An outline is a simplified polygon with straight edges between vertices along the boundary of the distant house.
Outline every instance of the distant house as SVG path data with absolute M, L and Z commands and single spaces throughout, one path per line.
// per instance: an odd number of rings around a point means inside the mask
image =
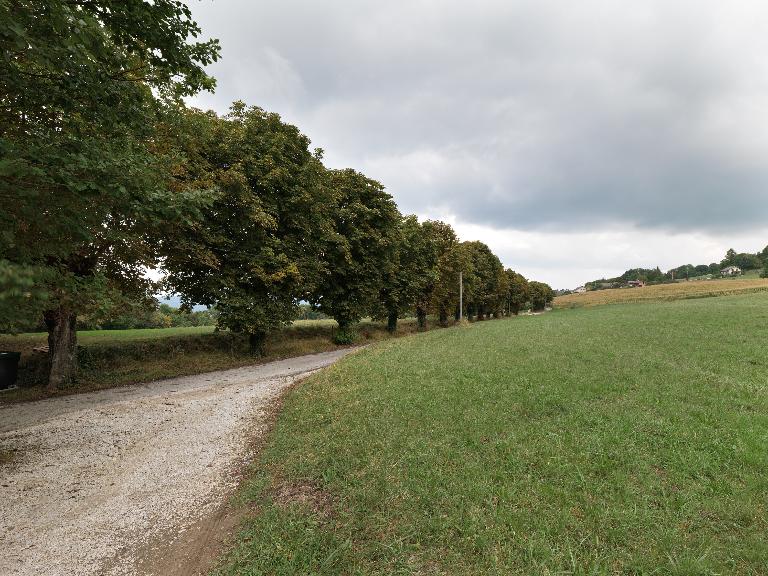
M 582 294 L 580 293 L 585 293 L 587 290 L 585 286 L 580 286 L 573 290 L 573 293 Z
M 646 284 L 641 280 L 631 280 L 627 282 L 627 286 L 632 287 L 642 287 Z
M 721 274 L 724 276 L 734 276 L 742 274 L 742 270 L 739 267 L 735 266 L 729 266 L 721 270 Z

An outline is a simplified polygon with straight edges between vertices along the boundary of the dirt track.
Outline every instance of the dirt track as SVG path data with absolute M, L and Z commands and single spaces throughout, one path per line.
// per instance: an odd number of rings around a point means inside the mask
M 9 464 L 0 465 L 0 574 L 21 576 L 154 574 L 158 569 L 145 553 L 175 535 L 198 529 L 204 519 L 220 515 L 221 505 L 237 484 L 237 470 L 249 459 L 249 442 L 263 430 L 269 402 L 301 375 L 330 364 L 351 351 L 345 350 L 300 357 L 261 365 L 0 408 L 0 450 L 16 450 L 17 457 Z

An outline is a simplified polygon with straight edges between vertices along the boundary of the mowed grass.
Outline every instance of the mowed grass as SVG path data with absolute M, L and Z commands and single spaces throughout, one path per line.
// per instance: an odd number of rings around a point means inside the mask
M 288 397 L 273 432 L 242 493 L 243 505 L 259 512 L 244 527 L 237 544 L 217 573 L 227 575 L 244 574 L 657 574 L 661 575 L 768 574 L 768 293 L 743 296 L 557 311 L 541 316 L 494 321 L 387 342 L 365 350 L 312 377 Z
M 741 277 L 729 279 L 701 280 L 647 286 L 639 288 L 625 288 L 591 291 L 580 294 L 573 294 L 557 297 L 554 301 L 554 308 L 571 308 L 596 306 L 608 304 L 631 303 L 649 301 L 664 301 L 693 298 L 701 298 L 768 291 L 768 279 L 761 279 L 756 274 L 747 278 Z

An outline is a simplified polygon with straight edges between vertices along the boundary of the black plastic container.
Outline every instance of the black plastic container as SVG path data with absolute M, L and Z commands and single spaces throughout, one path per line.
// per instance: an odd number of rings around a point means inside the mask
M 14 386 L 16 382 L 18 373 L 18 367 L 21 355 L 19 352 L 7 351 L 0 351 L 0 389 L 5 389 Z

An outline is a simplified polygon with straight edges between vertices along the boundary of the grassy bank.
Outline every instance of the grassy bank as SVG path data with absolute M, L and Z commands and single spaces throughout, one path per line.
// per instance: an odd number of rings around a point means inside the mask
M 694 298 L 700 298 L 751 293 L 768 291 L 768 279 L 758 278 L 756 273 L 749 277 L 741 277 L 728 279 L 700 280 L 648 286 L 640 288 L 625 288 L 591 291 L 580 294 L 571 294 L 554 298 L 554 308 L 573 308 L 625 303 L 667 301 Z
M 765 449 L 768 426 L 768 293 L 754 295 L 558 311 L 545 315 L 490 322 L 388 342 L 362 352 L 309 379 L 289 397 L 268 444 L 243 491 L 244 504 L 259 512 L 247 525 L 219 574 L 765 574 L 768 567 L 768 453 Z
M 56 393 L 62 395 L 191 374 L 202 373 L 337 349 L 331 340 L 337 327 L 335 322 L 327 320 L 299 321 L 271 335 L 266 342 L 265 355 L 257 358 L 249 354 L 246 338 L 225 332 L 214 332 L 213 327 L 198 327 L 158 329 L 85 331 L 78 333 L 78 352 L 79 368 L 76 385 Z M 0 349 L 20 351 L 22 355 L 19 377 L 20 389 L 0 393 L 0 404 L 39 399 L 50 395 L 42 386 L 45 376 L 45 354 L 33 353 L 34 348 L 46 344 L 46 334 L 38 333 L 13 336 L 0 336 Z M 392 337 L 381 322 L 363 321 L 358 327 L 358 343 L 367 343 Z M 396 337 L 416 332 L 416 319 L 400 320 Z

